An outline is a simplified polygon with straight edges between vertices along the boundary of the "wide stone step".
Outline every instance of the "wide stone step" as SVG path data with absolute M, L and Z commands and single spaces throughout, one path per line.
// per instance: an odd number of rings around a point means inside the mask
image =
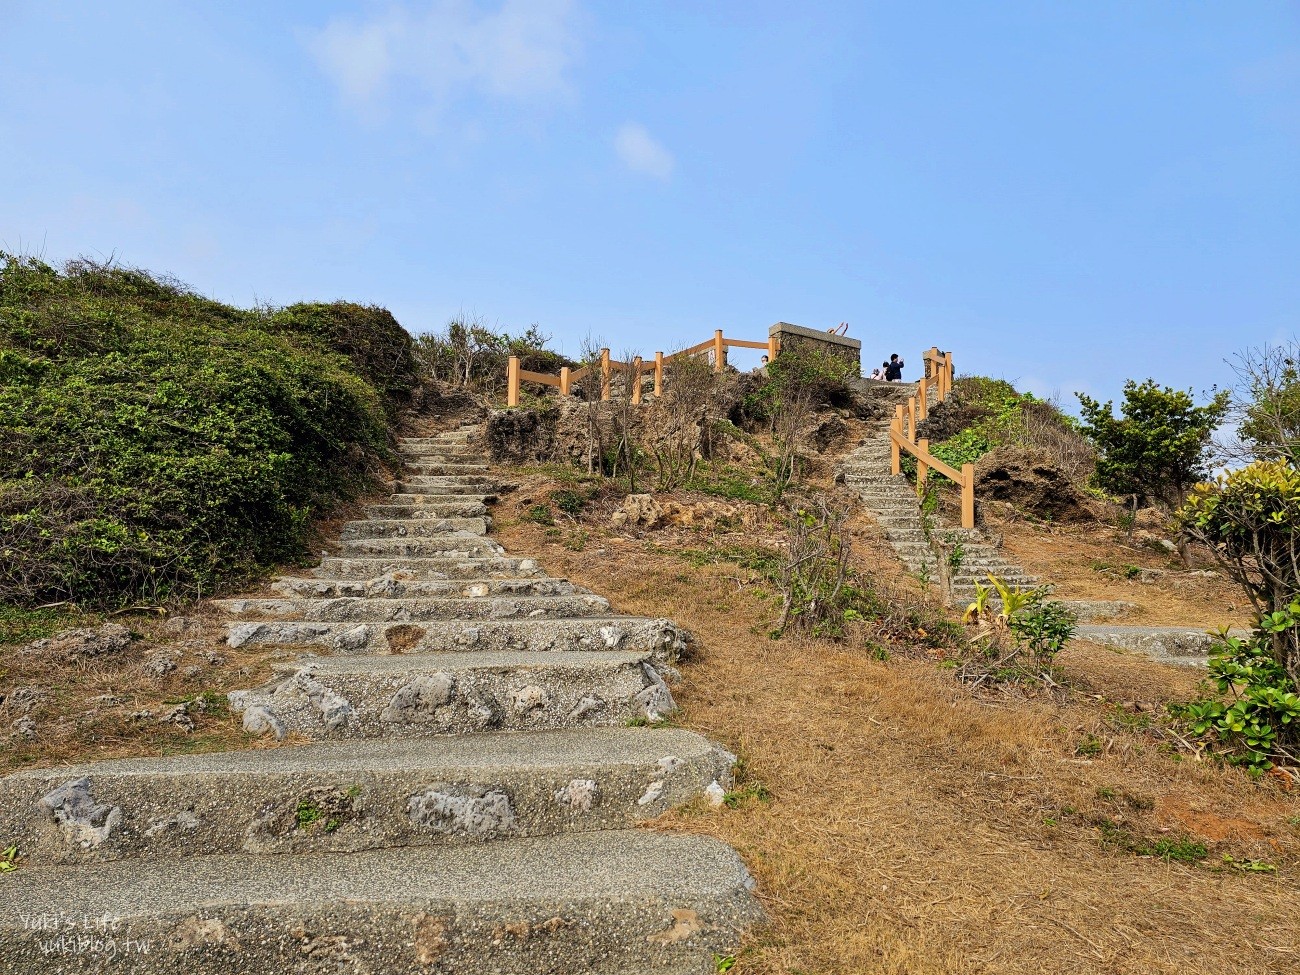
M 396 504 L 415 504 L 431 501 L 441 503 L 451 500 L 477 500 L 483 502 L 496 500 L 498 493 L 497 485 L 486 484 L 468 485 L 414 485 L 402 482 L 394 482 L 389 502 Z
M 487 555 L 468 558 L 455 556 L 433 557 L 325 557 L 314 572 L 320 578 L 332 580 L 367 580 L 389 575 L 414 581 L 431 580 L 453 580 L 495 578 L 507 579 L 544 577 L 545 573 L 534 559 Z
M 631 829 L 504 840 L 492 843 L 280 856 L 233 854 L 191 858 L 184 869 L 167 860 L 24 868 L 4 878 L 5 900 L 16 908 L 0 913 L 5 975 L 53 975 L 60 971 L 271 975 L 275 973 L 367 972 L 406 975 L 440 972 L 595 973 L 657 972 L 686 975 L 714 970 L 714 954 L 732 951 L 742 928 L 762 917 L 751 892 L 752 882 L 737 853 L 715 839 Z M 41 918 L 111 919 L 119 954 L 111 959 L 87 952 L 66 963 L 59 956 L 59 938 L 74 945 L 85 930 L 42 930 L 30 921 Z
M 492 484 L 492 478 L 486 474 L 423 474 L 404 474 L 400 481 L 405 484 L 460 486 L 477 486 L 481 487 Z
M 460 556 L 465 557 L 500 554 L 504 551 L 497 543 L 487 538 L 466 533 L 450 532 L 427 538 L 365 538 L 343 539 L 340 543 L 341 554 L 356 557 L 430 557 L 443 558 Z
M 482 517 L 452 517 L 446 518 L 402 519 L 370 519 L 345 523 L 340 532 L 340 539 L 395 537 L 432 537 L 458 531 L 476 535 L 485 535 L 489 526 L 489 519 Z
M 379 653 L 492 651 L 496 650 L 574 652 L 617 650 L 650 652 L 664 660 L 676 660 L 686 648 L 686 634 L 669 620 L 634 617 L 592 617 L 577 619 L 490 620 L 467 622 L 330 623 L 326 622 L 269 621 L 234 623 L 228 627 L 227 644 L 233 647 L 255 644 L 290 645 L 320 645 L 341 653 Z
M 464 597 L 474 599 L 501 596 L 557 596 L 588 592 L 563 579 L 493 579 L 435 580 L 421 581 L 402 578 L 399 572 L 375 578 L 354 580 L 328 580 L 309 578 L 281 577 L 270 588 L 287 595 L 324 599 L 342 597 L 396 598 L 410 596 Z
M 1075 631 L 1075 639 L 1124 649 L 1143 654 L 1157 660 L 1172 662 L 1184 659 L 1204 660 L 1216 639 L 1204 629 L 1110 624 L 1081 624 Z M 1248 630 L 1232 630 L 1229 634 L 1239 637 L 1248 637 Z
M 487 505 L 481 501 L 469 498 L 430 496 L 421 496 L 421 503 L 397 504 L 375 504 L 363 506 L 362 510 L 366 517 L 378 520 L 399 519 L 422 520 L 427 519 L 462 518 L 481 517 L 487 514 Z
M 314 738 L 418 738 L 490 730 L 533 730 L 616 725 L 665 717 L 676 708 L 664 675 L 674 673 L 658 664 L 650 652 L 593 651 L 585 653 L 523 652 L 500 651 L 305 658 L 275 665 L 275 677 L 263 688 L 230 693 L 231 708 L 244 715 L 245 730 L 282 737 L 289 733 Z
M 405 459 L 408 467 L 415 471 L 425 472 L 414 476 L 421 477 L 462 477 L 487 473 L 487 464 L 459 464 L 452 461 L 409 457 Z
M 733 757 L 695 733 L 678 729 L 586 728 L 528 733 L 484 733 L 424 740 L 356 740 L 211 754 L 97 762 L 17 773 L 0 780 L 0 833 L 32 862 L 47 863 L 227 853 L 283 854 L 451 844 L 630 827 L 694 798 L 713 783 L 730 788 Z M 101 820 L 86 809 L 107 809 Z
M 592 594 L 573 595 L 509 596 L 466 598 L 438 596 L 386 598 L 366 597 L 251 599 L 239 598 L 214 600 L 213 604 L 232 617 L 246 619 L 273 619 L 336 622 L 404 622 L 460 620 L 553 619 L 612 615 L 608 599 Z

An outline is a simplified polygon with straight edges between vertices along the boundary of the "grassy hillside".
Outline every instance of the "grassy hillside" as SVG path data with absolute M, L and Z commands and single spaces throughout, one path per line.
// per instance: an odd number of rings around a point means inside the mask
M 77 261 L 60 270 L 36 260 L 0 255 L 0 553 L 0 602 L 26 606 L 69 600 L 88 607 L 213 593 L 254 576 L 271 564 L 303 556 L 313 517 L 362 489 L 376 457 L 386 453 L 388 418 L 416 384 L 410 338 L 386 310 L 343 303 L 298 305 L 278 310 L 233 308 L 150 273 Z

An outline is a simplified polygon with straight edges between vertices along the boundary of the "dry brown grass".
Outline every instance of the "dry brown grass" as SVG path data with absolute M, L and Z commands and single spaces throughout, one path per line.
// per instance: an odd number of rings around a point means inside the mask
M 933 662 L 901 651 L 884 663 L 852 648 L 766 637 L 774 605 L 756 596 L 731 565 L 690 566 L 666 549 L 662 533 L 618 537 L 590 524 L 585 549 L 574 552 L 534 525 L 518 522 L 510 501 L 496 511 L 502 540 L 511 551 L 537 556 L 552 571 L 609 596 L 619 610 L 674 618 L 697 634 L 700 654 L 684 667 L 682 722 L 739 752 L 748 776 L 772 791 L 770 803 L 748 798 L 736 809 L 691 808 L 665 817 L 662 828 L 710 833 L 740 849 L 755 874 L 772 923 L 752 935 L 734 972 L 1013 973 L 1292 972 L 1300 970 L 1300 931 L 1294 921 L 1300 866 L 1299 802 L 1276 783 L 1253 784 L 1244 774 L 1181 758 L 1139 728 L 1169 700 L 1190 694 L 1197 677 L 1185 671 L 1079 644 L 1066 649 L 1060 663 L 1077 686 L 1067 700 L 1013 694 L 983 699 L 970 696 Z M 1210 858 L 1198 867 L 1144 857 L 1103 842 L 1103 820 L 1134 844 L 1183 837 L 1207 843 Z M 1277 873 L 1245 873 L 1222 865 L 1223 855 L 1272 863 Z M 892 562 L 864 542 L 861 559 L 869 572 Z
M 24 652 L 21 646 L 0 646 L 0 775 L 21 768 L 126 757 L 194 753 L 274 745 L 246 735 L 239 719 L 225 706 L 226 691 L 259 686 L 271 677 L 269 662 L 278 652 L 261 646 L 234 650 L 225 646 L 219 621 L 195 607 L 186 613 L 195 628 L 185 634 L 168 633 L 162 620 L 140 616 L 114 618 L 140 636 L 119 654 L 89 660 L 67 661 Z M 207 695 L 207 708 L 192 707 L 193 731 L 160 719 L 181 702 Z M 152 676 L 142 665 L 157 654 L 173 658 L 177 669 L 164 676 Z M 33 707 L 15 702 L 14 690 L 31 688 L 40 696 Z M 28 737 L 12 726 L 23 715 L 35 721 L 35 735 Z M 99 620 L 89 618 L 81 625 L 94 626 Z M 134 717 L 141 712 L 151 712 L 151 717 Z
M 1119 622 L 1148 625 L 1190 626 L 1209 629 L 1224 625 L 1250 626 L 1250 610 L 1244 594 L 1221 575 L 1209 579 L 1188 572 L 1177 557 L 1128 538 L 1123 532 L 1102 524 L 1049 526 L 1018 520 L 998 523 L 993 530 L 1003 533 L 1005 553 L 1031 573 L 1053 584 L 1055 596 L 1065 599 L 1127 600 L 1138 607 Z M 1151 582 L 1134 575 L 1129 567 L 1157 572 Z

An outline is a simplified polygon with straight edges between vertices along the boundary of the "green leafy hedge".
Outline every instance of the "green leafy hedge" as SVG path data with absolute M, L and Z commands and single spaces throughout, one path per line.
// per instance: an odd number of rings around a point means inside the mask
M 176 283 L 139 271 L 74 261 L 61 271 L 36 260 L 0 255 L 0 601 L 23 606 L 69 599 L 88 606 L 214 593 L 256 576 L 272 564 L 304 557 L 312 518 L 365 486 L 373 456 L 387 452 L 388 417 L 416 382 L 409 338 L 387 311 L 350 304 L 298 305 L 279 310 L 241 310 L 201 297 Z

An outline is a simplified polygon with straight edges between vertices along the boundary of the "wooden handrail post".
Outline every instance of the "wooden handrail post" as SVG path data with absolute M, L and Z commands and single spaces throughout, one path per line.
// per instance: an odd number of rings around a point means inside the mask
M 520 398 L 520 361 L 518 356 L 510 356 L 508 360 L 507 395 L 507 407 L 518 407 Z
M 642 358 L 638 355 L 633 358 L 631 367 L 633 379 L 633 384 L 631 392 L 631 402 L 639 405 L 642 401 L 642 386 L 641 382 L 642 368 Z
M 908 439 L 915 442 L 917 438 L 917 407 L 916 398 L 914 396 L 908 398 L 908 412 L 909 432 Z
M 570 376 L 570 368 L 566 366 L 561 368 L 560 373 L 560 391 L 561 395 L 568 396 L 570 393 L 570 387 L 571 383 Z
M 922 457 L 929 454 L 929 442 L 928 438 L 923 438 L 917 441 L 920 452 L 923 456 L 917 457 L 917 483 L 918 493 L 924 490 L 928 474 L 928 466 Z
M 610 350 L 603 347 L 600 351 L 601 385 L 601 401 L 609 401 L 611 392 L 611 377 Z
M 964 529 L 973 529 L 975 524 L 974 464 L 963 464 L 962 471 L 961 526 Z
M 945 396 L 951 393 L 954 380 L 954 373 L 952 353 L 949 352 L 944 355 L 945 373 Z
M 923 375 L 918 382 L 917 407 L 918 417 L 922 420 L 926 419 L 928 412 L 928 404 L 929 376 Z
M 655 353 L 654 378 L 654 394 L 657 399 L 662 396 L 663 380 L 663 366 L 664 356 L 661 350 Z
M 770 335 L 768 341 L 768 360 L 770 364 L 777 356 L 779 349 L 777 336 L 774 335 Z
M 895 438 L 891 435 L 890 439 L 891 455 L 891 474 L 896 475 L 901 474 L 901 459 L 900 446 Z M 901 437 L 901 421 L 897 414 L 890 424 L 891 434 L 898 433 Z
M 722 329 L 716 329 L 714 339 L 714 372 L 722 372 L 725 365 L 725 347 Z
M 895 420 L 897 424 L 900 435 L 907 439 L 905 421 L 905 407 L 901 404 L 897 404 L 895 411 Z

